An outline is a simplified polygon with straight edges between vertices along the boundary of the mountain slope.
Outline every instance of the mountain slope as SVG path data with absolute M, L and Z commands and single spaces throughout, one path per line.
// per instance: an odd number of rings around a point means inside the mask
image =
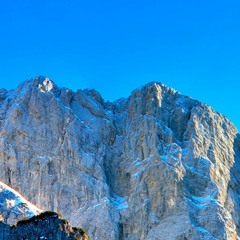
M 0 168 L 1 166 L 0 179 L 18 191 L 41 209 L 58 211 L 74 225 L 83 226 L 93 239 L 129 239 L 134 240 L 151 239 L 238 239 L 240 235 L 239 217 L 240 213 L 239 184 L 240 139 L 236 129 L 230 121 L 207 105 L 191 99 L 160 83 L 151 83 L 132 92 L 131 97 L 111 103 L 105 102 L 95 90 L 79 90 L 75 92 L 65 88 L 59 88 L 51 81 L 43 77 L 23 82 L 15 91 L 0 90 Z

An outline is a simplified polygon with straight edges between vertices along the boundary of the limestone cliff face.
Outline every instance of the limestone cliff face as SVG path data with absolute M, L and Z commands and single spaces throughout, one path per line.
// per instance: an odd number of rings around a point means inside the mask
M 65 88 L 59 88 L 49 79 L 40 77 L 33 80 L 26 81 L 13 91 L 0 90 L 0 168 L 1 166 L 0 179 L 18 191 L 41 209 L 58 211 L 74 225 L 84 227 L 93 239 L 165 240 L 204 239 L 239 239 L 240 235 L 240 139 L 236 129 L 231 122 L 208 106 L 183 95 L 159 83 L 151 83 L 133 92 L 129 98 L 110 103 L 103 100 L 99 93 L 94 90 L 79 90 L 75 92 Z

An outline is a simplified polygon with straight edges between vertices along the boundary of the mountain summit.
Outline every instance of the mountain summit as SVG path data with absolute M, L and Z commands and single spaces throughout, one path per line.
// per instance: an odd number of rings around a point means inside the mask
M 97 91 L 87 89 L 74 92 L 70 89 L 57 87 L 49 78 L 39 77 L 20 84 L 18 88 L 12 91 L 0 90 L 0 168 L 0 180 L 16 190 L 40 209 L 60 212 L 71 224 L 85 228 L 93 240 L 113 239 L 140 240 L 195 240 L 204 239 L 213 240 L 240 239 L 240 138 L 234 125 L 226 118 L 207 105 L 192 99 L 160 83 L 150 83 L 132 92 L 131 96 L 112 102 L 106 102 Z

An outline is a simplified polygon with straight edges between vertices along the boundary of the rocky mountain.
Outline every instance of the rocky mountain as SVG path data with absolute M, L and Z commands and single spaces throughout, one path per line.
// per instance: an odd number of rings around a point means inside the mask
M 30 218 L 29 220 L 19 221 L 16 226 L 10 226 L 4 223 L 0 222 L 0 239 L 5 240 L 24 240 L 22 239 L 31 240 L 37 240 L 35 239 L 44 240 L 89 240 L 88 236 L 84 230 L 76 228 L 72 228 L 67 222 L 66 220 L 60 218 L 58 214 L 53 212 L 44 212 L 37 216 Z
M 234 125 L 226 118 L 207 105 L 192 99 L 160 83 L 150 83 L 143 87 L 132 92 L 131 96 L 112 102 L 105 102 L 97 91 L 87 89 L 74 92 L 66 88 L 59 88 L 50 80 L 43 76 L 21 83 L 16 90 L 0 90 L 0 168 L 0 180 L 16 190 L 40 209 L 60 212 L 72 225 L 85 228 L 93 240 L 113 239 L 132 240 L 197 240 L 201 239 L 216 240 L 231 240 L 240 239 L 240 137 Z

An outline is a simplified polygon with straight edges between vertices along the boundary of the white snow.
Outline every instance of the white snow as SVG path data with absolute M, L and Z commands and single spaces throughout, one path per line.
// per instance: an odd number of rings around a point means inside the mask
M 193 224 L 192 225 L 195 229 L 196 231 L 202 233 L 204 235 L 204 239 L 219 240 L 213 236 L 208 230 L 200 226 L 197 226 Z
M 25 213 L 27 218 L 28 216 L 29 218 L 40 213 L 42 211 L 39 209 L 34 205 L 22 197 L 19 193 L 2 182 L 0 180 L 0 194 L 4 195 L 5 199 L 2 196 L 2 200 L 5 200 L 7 208 L 12 210 L 13 211 L 17 214 Z M 3 203 L 2 201 L 1 206 L 4 206 L 4 202 Z
M 201 208 L 206 206 L 207 205 L 212 203 L 219 204 L 218 200 L 214 198 L 215 197 L 209 195 L 209 196 L 204 197 L 200 197 L 194 196 L 193 195 L 189 198 L 186 198 L 187 201 L 190 202 L 196 206 L 196 207 Z
M 120 210 L 128 208 L 128 206 L 127 197 L 122 197 L 115 195 L 115 196 L 111 198 L 111 200 L 113 204 L 117 210 Z
M 183 165 L 185 168 L 186 169 L 193 173 L 195 173 L 195 174 L 200 176 L 206 179 L 208 179 L 208 177 L 202 174 L 197 171 L 196 170 L 195 168 L 191 167 L 190 167 L 184 163 L 183 164 Z
M 99 203 L 95 205 L 92 207 L 95 208 L 101 206 L 101 203 Z
M 133 177 L 137 177 L 141 175 L 141 173 L 145 171 L 148 166 L 153 159 L 154 157 L 155 156 L 151 155 L 149 157 L 141 161 L 140 158 L 138 158 L 134 161 L 132 162 L 131 167 L 133 170 L 132 169 L 133 175 Z

